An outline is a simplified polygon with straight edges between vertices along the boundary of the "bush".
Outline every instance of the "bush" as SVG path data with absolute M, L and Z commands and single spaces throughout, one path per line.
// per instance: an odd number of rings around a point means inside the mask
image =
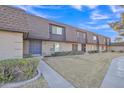
M 88 53 L 98 53 L 100 51 L 96 50 L 90 50 L 92 51 L 88 51 Z
M 73 55 L 80 55 L 85 53 L 82 51 L 70 51 L 68 52 L 56 52 L 53 54 L 51 55 L 54 56 L 60 56 Z
M 118 52 L 123 53 L 124 51 L 121 50 Z
M 27 58 L 32 58 L 33 57 L 32 54 L 24 54 L 24 56 L 22 57 Z
M 113 50 L 111 50 L 111 52 L 116 52 Z
M 39 61 L 37 58 L 27 58 L 23 59 L 12 59 L 0 61 L 0 83 L 4 83 L 11 82 L 15 81 L 13 82 L 19 81 L 26 80 L 31 78 L 35 75 L 37 74 L 37 68 Z

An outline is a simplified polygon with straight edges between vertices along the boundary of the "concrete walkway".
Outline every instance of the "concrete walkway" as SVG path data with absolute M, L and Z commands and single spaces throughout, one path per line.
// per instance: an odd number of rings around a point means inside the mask
M 113 59 L 108 71 L 105 77 L 101 86 L 101 88 L 124 88 L 124 57 L 120 57 Z
M 48 65 L 48 64 L 41 60 L 40 65 L 42 66 L 40 68 L 41 72 L 45 79 L 48 83 L 49 87 L 54 88 L 74 88 L 74 86 L 72 85 L 67 81 L 60 75 Z

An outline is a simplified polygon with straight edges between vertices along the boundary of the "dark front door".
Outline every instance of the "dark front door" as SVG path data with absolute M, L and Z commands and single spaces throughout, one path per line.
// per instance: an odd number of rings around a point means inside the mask
M 82 44 L 82 51 L 85 52 L 86 52 L 86 45 L 84 44 Z
M 31 40 L 30 43 L 30 53 L 33 54 L 41 54 L 41 44 L 42 44 L 40 40 Z

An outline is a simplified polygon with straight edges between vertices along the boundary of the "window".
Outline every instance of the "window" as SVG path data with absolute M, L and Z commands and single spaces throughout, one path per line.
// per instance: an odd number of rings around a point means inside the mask
M 97 37 L 95 36 L 93 36 L 93 40 L 97 40 Z
M 54 50 L 55 52 L 59 52 L 60 50 L 60 44 L 59 43 L 55 43 L 54 46 Z
M 86 34 L 84 32 L 83 34 L 83 38 L 85 39 L 86 38 Z
M 58 26 L 52 26 L 52 34 L 55 34 L 62 35 L 63 28 Z
M 106 39 L 104 37 L 104 42 L 106 42 Z
M 81 38 L 85 39 L 86 38 L 86 34 L 82 32 L 77 32 L 77 39 L 83 39 Z
M 77 38 L 80 38 L 80 32 L 77 32 Z

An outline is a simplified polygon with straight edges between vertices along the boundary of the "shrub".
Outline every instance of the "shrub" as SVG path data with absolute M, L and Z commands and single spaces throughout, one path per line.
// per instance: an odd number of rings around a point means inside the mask
M 35 74 L 36 76 L 37 70 L 37 68 L 39 61 L 37 58 L 27 58 L 23 59 L 11 59 L 0 61 L 0 83 L 4 83 L 16 81 L 26 80 L 32 78 Z
M 88 51 L 88 53 L 98 53 L 100 51 L 96 50 L 90 50 L 92 51 Z
M 123 53 L 124 51 L 121 50 L 118 52 Z
M 53 54 L 51 55 L 54 56 L 60 56 L 73 55 L 80 55 L 85 53 L 82 51 L 70 51 L 68 52 L 56 52 Z
M 33 57 L 32 54 L 24 54 L 24 56 L 22 57 L 27 58 L 32 58 Z
M 111 52 L 116 52 L 113 50 L 111 50 Z

